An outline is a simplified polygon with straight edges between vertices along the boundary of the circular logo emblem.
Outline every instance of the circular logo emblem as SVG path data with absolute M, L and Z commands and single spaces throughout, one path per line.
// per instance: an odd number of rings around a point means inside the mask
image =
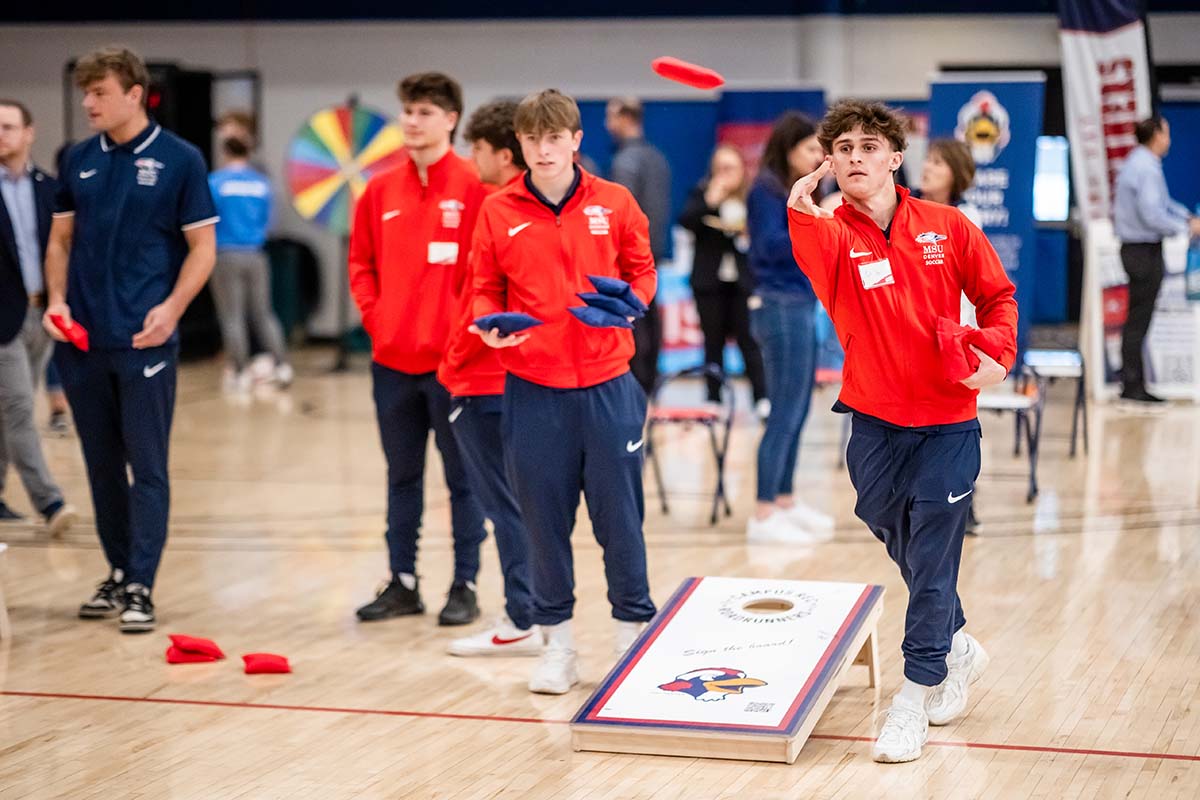
M 719 613 L 722 617 L 736 622 L 766 626 L 789 622 L 808 617 L 812 612 L 818 601 L 816 597 L 802 592 L 788 589 L 762 589 L 743 592 L 731 596 L 719 607 Z

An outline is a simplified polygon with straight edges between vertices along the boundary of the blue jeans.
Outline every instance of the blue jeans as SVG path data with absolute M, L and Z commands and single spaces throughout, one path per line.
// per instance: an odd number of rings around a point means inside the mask
M 798 455 L 800 435 L 809 410 L 815 375 L 817 346 L 815 328 L 815 302 L 810 298 L 773 294 L 762 294 L 762 306 L 751 311 L 751 330 L 762 351 L 767 393 L 772 406 L 757 455 L 757 499 L 762 502 L 773 502 L 777 496 L 792 494 L 794 473 Z

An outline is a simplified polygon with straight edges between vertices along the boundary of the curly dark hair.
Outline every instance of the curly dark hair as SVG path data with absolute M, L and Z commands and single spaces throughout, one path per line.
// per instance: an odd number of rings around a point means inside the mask
M 513 165 L 522 171 L 527 167 L 514 130 L 514 120 L 517 107 L 517 102 L 504 100 L 488 103 L 476 109 L 468 121 L 464 136 L 467 142 L 485 141 L 495 150 L 507 149 L 512 153 Z
M 877 135 L 888 139 L 896 152 L 903 152 L 907 146 L 904 117 L 896 110 L 882 103 L 847 99 L 835 103 L 827 112 L 820 124 L 817 134 L 820 142 L 827 152 L 832 152 L 833 141 L 858 127 L 867 135 Z

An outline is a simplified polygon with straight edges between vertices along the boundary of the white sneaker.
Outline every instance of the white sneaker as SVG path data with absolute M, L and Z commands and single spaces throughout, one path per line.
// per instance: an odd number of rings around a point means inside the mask
M 815 544 L 823 540 L 820 536 L 798 526 L 781 511 L 776 511 L 765 519 L 759 520 L 752 516 L 747 523 L 747 540 L 752 543 L 785 543 L 807 545 Z
M 252 387 L 253 379 L 248 370 L 235 371 L 231 368 L 226 368 L 223 373 L 222 386 L 224 392 L 231 394 L 241 394 L 248 393 Z
M 269 353 L 259 353 L 252 358 L 244 371 L 249 374 L 251 382 L 255 387 L 273 382 L 277 362 Z
M 541 654 L 544 644 L 542 633 L 536 625 L 526 630 L 518 629 L 506 615 L 502 615 L 491 627 L 474 635 L 455 639 L 448 645 L 447 650 L 449 654 L 462 657 L 485 656 L 531 656 Z
M 834 518 L 802 502 L 796 502 L 793 506 L 782 510 L 784 514 L 803 529 L 816 532 L 832 531 L 835 523 Z
M 767 398 L 762 398 L 754 403 L 754 411 L 759 420 L 765 422 L 769 416 L 771 411 L 771 401 Z
M 964 632 L 968 647 L 964 655 L 956 657 L 952 654 L 947 657 L 948 674 L 946 679 L 929 693 L 925 706 L 930 725 L 945 725 L 962 715 L 966 709 L 968 698 L 968 686 L 979 679 L 989 663 L 990 658 L 977 640 Z
M 618 620 L 616 623 L 616 633 L 614 643 L 614 653 L 618 658 L 626 653 L 633 645 L 645 627 L 645 623 L 625 621 Z
M 577 658 L 569 620 L 554 626 L 544 626 L 543 630 L 546 635 L 546 645 L 539 662 L 528 682 L 528 687 L 531 692 L 558 695 L 567 693 L 579 680 L 577 665 Z
M 276 365 L 274 373 L 274 382 L 281 388 L 288 388 L 293 383 L 295 375 L 294 369 L 289 363 L 283 362 Z
M 929 722 L 924 707 L 898 696 L 893 699 L 892 707 L 885 713 L 886 717 L 874 746 L 872 755 L 875 762 L 890 763 L 898 763 L 912 761 L 920 757 L 923 746 L 927 739 Z

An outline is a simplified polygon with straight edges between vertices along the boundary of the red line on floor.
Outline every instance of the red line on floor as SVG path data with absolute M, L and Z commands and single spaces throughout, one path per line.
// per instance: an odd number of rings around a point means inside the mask
M 461 720 L 491 721 L 551 725 L 567 725 L 570 720 L 562 720 L 526 717 L 341 707 L 309 706 L 167 698 L 100 695 L 2 690 L 0 696 L 55 699 L 91 700 L 244 709 L 278 710 Z M 1188 761 L 1200 762 L 1200 755 L 1143 752 L 957 741 L 929 740 L 928 746 L 1089 756 Z M 874 737 L 821 734 L 812 734 L 809 739 L 833 741 L 874 742 Z
M 3 696 L 57 699 L 94 700 L 120 702 L 133 702 L 210 707 L 318 712 L 464 720 L 496 721 L 537 724 L 568 724 L 568 720 L 555 720 L 538 718 L 409 711 L 395 710 L 273 704 L 163 698 L 13 691 L 0 691 Z

